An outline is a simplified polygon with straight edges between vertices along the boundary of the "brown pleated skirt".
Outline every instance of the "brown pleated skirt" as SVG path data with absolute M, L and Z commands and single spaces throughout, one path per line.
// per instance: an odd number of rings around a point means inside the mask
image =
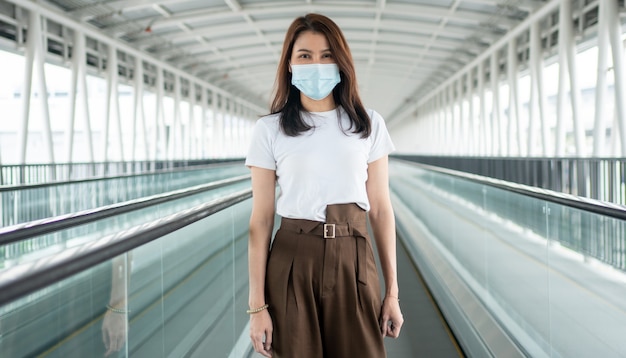
M 266 278 L 266 294 L 274 324 L 273 343 L 274 356 L 280 358 L 311 358 L 386 357 L 379 325 L 381 302 L 380 285 L 366 222 L 366 212 L 355 204 L 337 204 L 327 206 L 326 223 L 307 220 L 283 218 L 273 242 L 268 262 Z

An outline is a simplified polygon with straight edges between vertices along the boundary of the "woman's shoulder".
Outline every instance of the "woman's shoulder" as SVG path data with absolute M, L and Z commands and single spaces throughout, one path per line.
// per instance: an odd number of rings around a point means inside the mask
M 269 129 L 274 129 L 272 130 L 278 129 L 280 122 L 280 113 L 274 113 L 276 114 L 271 114 L 262 116 L 258 119 L 257 120 L 257 125 L 261 124 Z
M 380 113 L 379 113 L 375 110 L 371 108 L 366 108 L 366 111 L 371 120 L 373 124 L 378 123 L 381 121 L 385 122 L 384 121 L 384 118 L 382 117 Z

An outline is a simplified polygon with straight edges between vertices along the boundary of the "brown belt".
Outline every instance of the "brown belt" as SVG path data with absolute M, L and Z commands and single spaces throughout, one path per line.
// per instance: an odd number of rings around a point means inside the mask
M 365 285 L 367 281 L 366 263 L 367 257 L 367 247 L 366 222 L 340 223 L 326 223 L 304 219 L 282 218 L 281 220 L 281 224 L 280 228 L 292 232 L 309 234 L 319 236 L 326 239 L 332 239 L 340 237 L 349 237 L 353 236 L 357 238 L 357 253 L 358 267 L 357 271 L 358 280 Z
M 289 231 L 300 233 L 305 233 L 320 236 L 326 239 L 332 239 L 338 237 L 354 236 L 354 232 L 349 223 L 338 224 L 330 223 L 325 223 L 301 219 L 296 219 L 282 218 L 281 223 L 281 227 Z

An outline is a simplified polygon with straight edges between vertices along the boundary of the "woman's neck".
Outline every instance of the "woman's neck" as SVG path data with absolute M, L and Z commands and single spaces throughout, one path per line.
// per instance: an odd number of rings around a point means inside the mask
M 310 99 L 310 98 L 302 94 L 300 96 L 302 106 L 306 111 L 311 112 L 324 112 L 332 110 L 336 108 L 336 105 L 332 93 L 324 99 L 318 101 Z

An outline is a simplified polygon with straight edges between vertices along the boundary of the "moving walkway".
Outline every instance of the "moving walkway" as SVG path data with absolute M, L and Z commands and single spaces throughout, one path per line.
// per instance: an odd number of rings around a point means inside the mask
M 589 210 L 601 204 L 587 201 L 574 205 L 575 198 L 548 192 L 527 193 L 528 188 L 394 160 L 389 168 L 399 241 L 398 260 L 401 302 L 406 322 L 400 339 L 386 341 L 390 357 L 425 356 L 570 356 L 576 351 L 595 355 L 618 356 L 626 352 L 618 333 L 624 323 L 621 286 L 614 284 L 624 278 L 619 269 L 589 254 L 593 252 L 614 252 L 614 257 L 621 257 L 619 244 L 625 225 L 621 210 L 605 205 L 602 216 Z M 111 216 L 106 223 L 88 223 L 83 234 L 105 232 L 68 248 L 28 261 L 20 261 L 0 272 L 0 356 L 96 354 L 103 353 L 102 330 L 107 304 L 117 298 L 127 302 L 128 318 L 115 328 L 122 339 L 120 356 L 229 357 L 252 357 L 247 328 L 247 224 L 251 206 L 249 182 L 244 181 L 208 191 L 212 196 L 196 200 L 194 194 L 174 201 L 167 211 L 151 209 Z M 590 237 L 602 241 L 604 246 L 580 253 L 573 243 Z M 548 199 L 558 197 L 559 204 Z

